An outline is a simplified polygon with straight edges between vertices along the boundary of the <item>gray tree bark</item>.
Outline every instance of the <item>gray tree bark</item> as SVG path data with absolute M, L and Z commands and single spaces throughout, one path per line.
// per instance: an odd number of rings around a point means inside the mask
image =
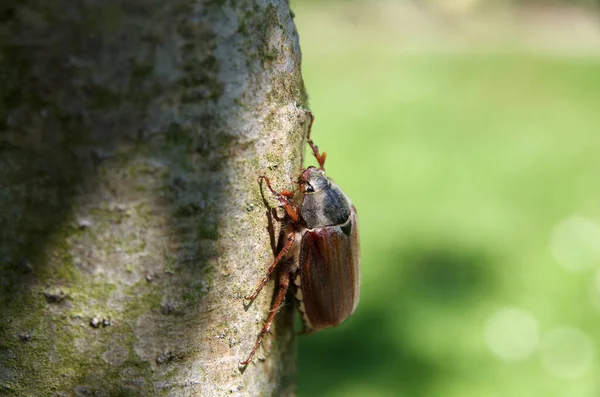
M 289 187 L 289 177 L 297 177 L 307 123 L 305 94 L 300 69 L 300 51 L 292 14 L 286 0 L 241 0 L 234 2 L 203 0 L 52 0 L 4 0 L 0 6 L 0 395 L 31 396 L 224 396 L 294 395 L 295 363 L 291 305 L 283 309 L 273 331 L 245 372 L 237 366 L 250 352 L 274 295 L 271 282 L 246 311 L 243 298 L 254 290 L 272 259 L 277 230 L 269 232 L 267 214 L 256 177 L 266 172 L 279 188 Z

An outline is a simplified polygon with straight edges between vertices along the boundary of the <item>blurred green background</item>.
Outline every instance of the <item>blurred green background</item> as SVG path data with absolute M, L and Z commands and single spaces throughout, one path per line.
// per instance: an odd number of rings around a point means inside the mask
M 412 3 L 400 1 L 336 2 L 292 1 L 303 52 L 303 70 L 311 107 L 317 116 L 312 137 L 328 153 L 327 172 L 353 200 L 359 213 L 362 256 L 361 302 L 356 313 L 340 327 L 299 338 L 299 396 L 517 396 L 600 396 L 600 297 L 600 55 L 600 11 L 547 3 L 510 8 L 473 6 L 473 1 Z

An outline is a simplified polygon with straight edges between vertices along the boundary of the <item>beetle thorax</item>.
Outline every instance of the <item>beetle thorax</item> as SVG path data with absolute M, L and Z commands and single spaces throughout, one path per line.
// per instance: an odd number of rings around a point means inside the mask
M 299 179 L 300 188 L 297 194 L 301 196 L 297 198 L 301 205 L 300 214 L 309 229 L 327 226 L 345 224 L 349 217 L 351 205 L 350 201 L 338 186 L 330 179 L 325 175 L 324 171 L 313 167 L 308 167 L 301 175 Z

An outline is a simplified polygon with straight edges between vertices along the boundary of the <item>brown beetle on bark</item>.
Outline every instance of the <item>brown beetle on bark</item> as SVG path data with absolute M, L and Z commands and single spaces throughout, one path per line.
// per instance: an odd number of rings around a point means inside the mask
M 293 191 L 284 190 L 277 192 L 272 187 L 269 179 L 264 175 L 259 178 L 259 184 L 263 179 L 271 193 L 276 197 L 286 213 L 286 229 L 287 241 L 274 260 L 267 273 L 253 294 L 245 299 L 251 302 L 256 298 L 275 270 L 279 267 L 279 289 L 267 319 L 248 358 L 240 363 L 244 367 L 251 361 L 284 301 L 286 294 L 291 284 L 304 324 L 304 333 L 311 333 L 325 328 L 338 326 L 354 312 L 359 301 L 360 280 L 359 275 L 359 240 L 356 210 L 350 200 L 334 182 L 326 176 L 324 168 L 326 153 L 320 154 L 318 148 L 309 136 L 314 119 L 313 113 L 309 113 L 310 119 L 307 137 L 307 141 L 319 164 L 319 168 L 311 166 L 303 170 L 297 181 L 298 187 Z

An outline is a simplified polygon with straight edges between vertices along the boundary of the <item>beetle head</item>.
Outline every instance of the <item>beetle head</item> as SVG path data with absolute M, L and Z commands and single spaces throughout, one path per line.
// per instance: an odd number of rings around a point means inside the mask
M 330 180 L 326 176 L 324 171 L 320 169 L 310 166 L 301 174 L 298 181 L 300 188 L 303 193 L 317 193 L 325 190 L 329 188 L 330 184 Z

